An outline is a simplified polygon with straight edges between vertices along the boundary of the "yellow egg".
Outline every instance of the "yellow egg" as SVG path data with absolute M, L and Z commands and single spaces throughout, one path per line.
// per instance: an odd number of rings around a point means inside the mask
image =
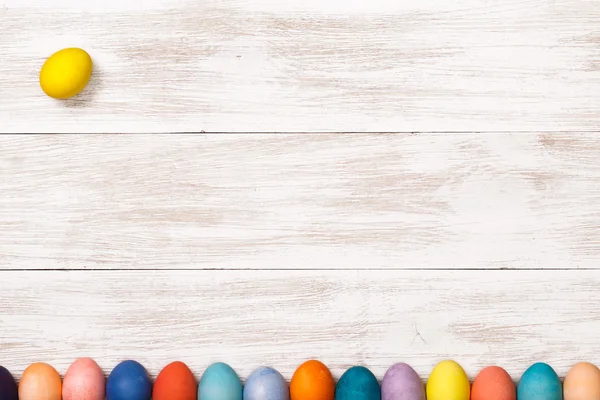
M 66 48 L 55 53 L 47 59 L 42 68 L 40 74 L 40 85 L 43 91 L 49 96 L 58 99 L 66 99 L 74 96 L 83 90 L 87 84 L 92 73 L 92 60 L 88 53 L 79 48 Z
M 430 375 L 426 385 L 426 394 L 428 400 L 469 400 L 470 396 L 470 383 L 466 374 L 462 367 L 456 362 L 449 360 L 445 360 L 436 365 Z

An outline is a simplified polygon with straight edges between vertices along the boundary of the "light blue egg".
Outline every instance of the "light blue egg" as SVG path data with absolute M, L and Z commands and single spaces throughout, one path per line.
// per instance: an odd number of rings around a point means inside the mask
M 518 400 L 563 400 L 562 386 L 558 376 L 554 370 L 548 364 L 542 363 L 535 363 L 526 370 L 519 381 L 517 389 L 517 396 Z
M 260 367 L 251 374 L 245 384 L 243 392 L 243 400 L 289 400 L 289 388 L 287 383 L 281 374 L 277 371 L 268 367 Z
M 242 400 L 242 384 L 236 372 L 228 365 L 224 363 L 219 362 L 211 365 L 204 372 L 200 380 L 198 388 L 198 400 Z

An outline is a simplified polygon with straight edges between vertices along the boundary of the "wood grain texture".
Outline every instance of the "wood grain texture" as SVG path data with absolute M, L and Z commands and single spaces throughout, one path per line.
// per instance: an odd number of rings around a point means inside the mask
M 596 268 L 600 267 L 600 143 L 595 134 L 459 135 L 351 134 L 225 135 L 21 135 L 0 137 L 0 269 L 283 269 L 556 268 Z
M 288 380 L 299 363 L 315 357 L 328 364 L 336 377 L 353 364 L 365 364 L 381 379 L 386 369 L 397 361 L 409 362 L 424 379 L 436 363 L 449 357 L 462 364 L 471 379 L 486 365 L 503 365 L 515 380 L 532 362 L 547 361 L 563 377 L 571 365 L 580 360 L 600 363 L 600 343 L 597 338 L 600 322 L 598 315 L 600 271 L 427 271 L 147 271 L 0 271 L 1 362 L 18 376 L 31 362 L 48 361 L 62 374 L 75 357 L 92 356 L 107 373 L 122 359 L 133 358 L 144 364 L 154 376 L 169 362 L 179 359 L 188 363 L 198 377 L 211 362 L 224 361 L 232 365 L 244 379 L 259 365 L 275 366 Z
M 600 2 L 592 0 L 427 0 L 423 1 L 273 0 L 130 0 L 83 1 L 67 0 L 1 0 L 0 5 L 0 132 L 234 132 L 486 131 L 597 130 L 600 124 Z M 44 96 L 38 85 L 38 72 L 45 59 L 59 48 L 81 46 L 91 53 L 96 67 L 90 87 L 78 98 L 60 103 Z

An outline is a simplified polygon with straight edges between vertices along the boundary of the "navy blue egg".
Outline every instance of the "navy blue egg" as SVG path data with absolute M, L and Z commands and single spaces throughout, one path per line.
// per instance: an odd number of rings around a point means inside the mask
M 246 382 L 243 389 L 243 400 L 289 400 L 289 386 L 281 374 L 277 371 L 268 367 L 260 367 L 251 373 Z
M 152 382 L 148 373 L 144 367 L 138 362 L 132 360 L 128 360 L 120 363 L 114 368 L 107 379 L 106 388 L 106 396 L 107 400 L 150 400 L 152 393 Z
M 562 386 L 558 376 L 554 370 L 548 364 L 542 363 L 535 363 L 526 370 L 519 381 L 517 389 L 517 396 L 518 400 L 563 400 Z
M 335 400 L 380 400 L 381 396 L 381 391 L 377 379 L 370 370 L 362 366 L 354 366 L 347 370 L 341 377 L 336 386 L 335 395 Z
M 18 388 L 13 376 L 6 368 L 0 366 L 0 400 L 18 400 Z

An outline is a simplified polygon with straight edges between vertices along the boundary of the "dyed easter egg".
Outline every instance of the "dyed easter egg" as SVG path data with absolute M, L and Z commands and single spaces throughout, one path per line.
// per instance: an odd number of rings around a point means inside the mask
M 470 394 L 470 384 L 467 375 L 461 366 L 453 360 L 446 360 L 437 364 L 432 371 L 426 385 L 426 394 L 428 400 L 469 400 Z
M 32 363 L 23 373 L 18 388 L 19 400 L 61 400 L 62 394 L 62 385 L 60 376 L 56 370 L 51 366 L 45 363 Z
M 386 372 L 383 378 L 381 386 L 381 400 L 425 400 L 425 391 L 423 383 L 414 369 L 407 364 L 403 363 L 398 363 L 391 366 Z
M 186 364 L 178 360 L 167 365 L 161 370 L 154 383 L 152 394 L 152 400 L 197 400 L 197 384 L 192 372 Z
M 281 374 L 277 371 L 268 367 L 261 367 L 252 372 L 252 373 L 247 380 L 243 390 L 243 400 L 289 400 L 289 389 L 287 383 Z
M 66 373 L 63 380 L 62 394 L 63 400 L 105 400 L 105 378 L 103 372 L 95 361 L 89 358 L 80 358 L 71 364 Z
M 58 99 L 66 99 L 74 96 L 83 90 L 87 84 L 92 73 L 92 60 L 88 53 L 81 49 L 77 48 L 66 48 L 55 53 L 46 60 L 41 69 L 39 79 L 42 90 L 49 96 Z
M 144 367 L 138 362 L 131 360 L 127 360 L 118 364 L 111 372 L 107 380 L 106 387 L 106 400 L 150 400 L 152 393 L 152 382 L 148 373 Z
M 235 371 L 227 364 L 220 362 L 211 365 L 206 369 L 201 378 L 198 387 L 198 391 L 197 400 L 242 400 L 243 392 L 241 381 Z
M 317 360 L 309 360 L 300 365 L 293 374 L 290 385 L 290 396 L 291 400 L 334 400 L 335 383 L 329 370 L 324 364 Z
M 569 371 L 564 379 L 563 388 L 563 392 L 564 400 L 596 400 L 600 399 L 600 370 L 593 364 L 586 362 L 581 362 L 574 365 Z
M 373 373 L 368 369 L 362 366 L 353 366 L 345 372 L 340 378 L 336 386 L 335 393 L 335 400 L 380 400 L 381 396 L 381 392 L 379 384 Z
M 471 389 L 471 400 L 516 400 L 516 387 L 508 373 L 503 368 L 496 366 L 489 366 L 480 371 L 473 383 Z
M 519 381 L 517 389 L 517 398 L 520 400 L 562 400 L 562 390 L 561 383 L 555 371 L 548 364 L 542 363 L 535 363 L 526 370 Z
M 18 400 L 18 388 L 13 376 L 6 368 L 0 366 L 0 400 Z

